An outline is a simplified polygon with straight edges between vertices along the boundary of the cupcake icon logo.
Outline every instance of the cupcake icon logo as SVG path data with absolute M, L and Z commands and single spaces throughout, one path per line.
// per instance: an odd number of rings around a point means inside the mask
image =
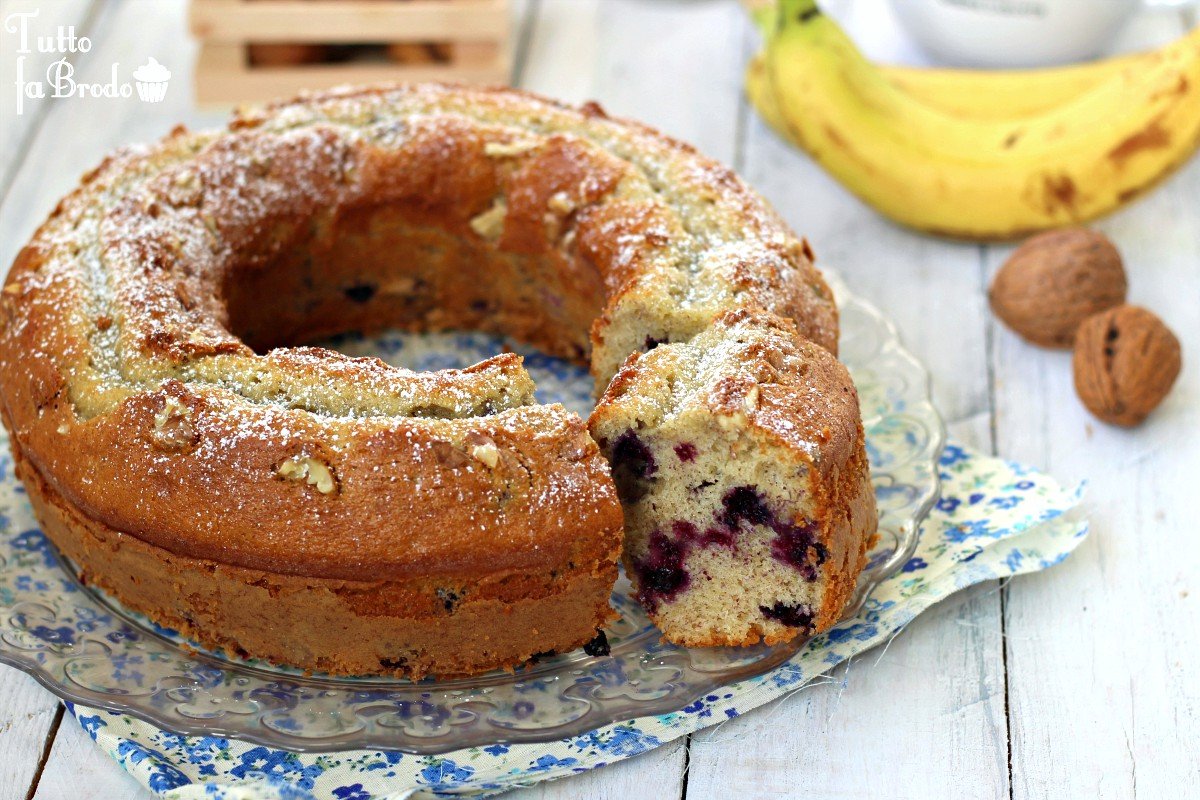
M 150 56 L 147 63 L 134 70 L 133 75 L 139 97 L 143 102 L 154 103 L 161 102 L 165 96 L 171 75 L 170 71 Z

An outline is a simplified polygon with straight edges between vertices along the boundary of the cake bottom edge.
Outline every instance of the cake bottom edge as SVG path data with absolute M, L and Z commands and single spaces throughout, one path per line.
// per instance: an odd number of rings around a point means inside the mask
M 543 654 L 568 652 L 590 642 L 615 615 L 608 601 L 618 573 L 615 562 L 601 562 L 560 575 L 548 569 L 544 595 L 522 598 L 450 596 L 435 614 L 423 608 L 411 614 L 411 587 L 396 581 L 362 582 L 275 574 L 178 555 L 90 519 L 58 493 L 14 447 L 15 466 L 44 533 L 77 568 L 80 581 L 107 592 L 131 609 L 213 651 L 334 675 L 383 675 L 416 680 L 429 676 L 449 678 L 520 666 Z

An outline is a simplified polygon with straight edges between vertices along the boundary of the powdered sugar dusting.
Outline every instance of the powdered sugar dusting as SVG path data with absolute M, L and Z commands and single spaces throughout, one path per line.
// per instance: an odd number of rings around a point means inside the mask
M 592 371 L 603 386 L 624 358 L 652 341 L 683 345 L 712 328 L 713 320 L 732 307 L 793 315 L 806 334 L 831 345 L 835 337 L 832 305 L 796 240 L 771 211 L 728 170 L 637 124 L 611 120 L 594 106 L 577 111 L 515 93 L 411 85 L 390 90 L 346 91 L 242 114 L 222 133 L 175 132 L 158 145 L 116 153 L 67 200 L 37 235 L 38 265 L 17 277 L 25 293 L 16 314 L 40 315 L 36 327 L 21 318 L 7 328 L 6 352 L 21 330 L 23 352 L 44 352 L 66 382 L 67 413 L 100 428 L 175 380 L 183 387 L 200 440 L 186 453 L 146 452 L 147 463 L 189 465 L 193 479 L 238 508 L 239 490 L 215 484 L 244 472 L 245 491 L 267 496 L 281 488 L 259 483 L 291 458 L 326 464 L 340 485 L 335 502 L 343 506 L 365 487 L 401 486 L 412 496 L 448 498 L 466 505 L 461 521 L 486 529 L 518 485 L 528 488 L 520 497 L 561 531 L 605 515 L 607 474 L 579 419 L 559 408 L 534 406 L 532 382 L 516 357 L 499 356 L 470 369 L 417 373 L 316 348 L 290 348 L 257 355 L 229 329 L 226 288 L 277 259 L 313 226 L 333 225 L 341 211 L 374 203 L 409 207 L 426 224 L 458 225 L 496 247 L 540 247 L 562 254 L 580 274 L 599 270 L 611 299 L 598 325 Z M 438 199 L 503 181 L 549 153 L 560 159 L 562 174 L 580 175 L 571 186 L 556 186 L 544 199 L 542 241 L 514 241 L 508 222 L 526 182 L 488 198 L 476 209 L 455 209 Z M 806 407 L 789 414 L 762 406 L 752 413 L 808 453 L 817 453 Z M 680 383 L 707 381 L 705 369 L 737 371 L 739 350 L 719 339 Z M 316 516 L 342 513 L 327 502 L 304 513 Z M 820 386 L 801 405 L 820 405 Z M 402 447 L 405 461 L 382 467 Z M 689 403 L 684 390 L 665 402 Z

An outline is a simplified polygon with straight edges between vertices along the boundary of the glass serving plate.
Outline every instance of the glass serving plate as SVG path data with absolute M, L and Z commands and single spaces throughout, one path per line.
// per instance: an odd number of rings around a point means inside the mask
M 622 720 L 676 711 L 720 687 L 768 672 L 789 659 L 803 643 L 735 649 L 684 649 L 664 642 L 630 594 L 629 581 L 620 579 L 611 600 L 621 616 L 607 632 L 611 655 L 594 657 L 580 651 L 544 659 L 523 669 L 448 681 L 329 677 L 208 652 L 78 582 L 37 527 L 4 440 L 0 457 L 0 660 L 28 673 L 60 698 L 84 705 L 123 712 L 177 733 L 232 737 L 295 751 L 326 751 L 365 748 L 434 754 L 479 744 L 553 741 Z M 907 562 L 916 546 L 917 527 L 939 495 L 936 465 L 944 440 L 942 421 L 928 398 L 928 373 L 899 343 L 895 329 L 875 308 L 851 295 L 835 276 L 830 276 L 842 311 L 841 355 L 858 384 L 880 517 L 880 537 L 845 614 L 853 617 L 872 588 Z M 586 416 L 591 406 L 591 383 L 586 371 L 494 336 L 466 333 L 340 337 L 332 346 L 351 355 L 375 355 L 410 368 L 428 370 L 470 364 L 509 346 L 524 354 L 542 402 L 560 402 Z

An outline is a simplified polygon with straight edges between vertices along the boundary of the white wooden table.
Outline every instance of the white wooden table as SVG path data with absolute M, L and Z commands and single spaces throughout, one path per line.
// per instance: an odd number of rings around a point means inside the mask
M 1088 480 L 1092 536 L 1070 560 L 1050 572 L 970 589 L 920 617 L 885 650 L 860 656 L 825 682 L 723 726 L 609 768 L 515 793 L 512 797 L 813 797 L 1173 798 L 1200 795 L 1200 542 L 1191 505 L 1200 491 L 1200 158 L 1139 203 L 1100 223 L 1126 254 L 1133 301 L 1157 310 L 1184 342 L 1185 367 L 1174 394 L 1145 427 L 1126 433 L 1092 422 L 1072 395 L 1069 355 L 1034 349 L 997 325 L 987 312 L 984 288 L 1008 250 L 922 238 L 881 221 L 802 156 L 774 138 L 745 104 L 739 78 L 756 38 L 735 2 L 716 0 L 529 0 L 518 7 L 517 84 L 572 101 L 596 98 L 612 113 L 644 120 L 732 165 L 815 244 L 820 263 L 840 269 L 854 289 L 891 313 L 908 344 L 931 368 L 937 402 L 957 440 L 1047 469 L 1066 483 Z M 113 146 L 160 137 L 175 123 L 218 125 L 223 116 L 194 111 L 188 86 L 195 50 L 186 35 L 182 0 L 49 0 L 32 23 L 43 33 L 62 23 L 91 38 L 91 52 L 72 58 L 79 80 L 106 81 L 114 61 L 127 70 L 153 56 L 175 73 L 165 103 L 77 98 L 26 103 L 22 116 L 14 114 L 16 39 L 0 29 L 0 263 L 6 265 L 59 198 Z M 96 748 L 54 698 L 20 673 L 0 666 L 0 800 L 150 797 Z M 829 6 L 874 57 L 919 61 L 898 33 L 880 0 L 830 1 Z M 1196 22 L 1186 11 L 1140 16 L 1124 35 L 1119 50 L 1160 44 Z M 30 54 L 24 66 L 27 78 L 58 57 Z M 33 0 L 0 0 L 1 19 Z

